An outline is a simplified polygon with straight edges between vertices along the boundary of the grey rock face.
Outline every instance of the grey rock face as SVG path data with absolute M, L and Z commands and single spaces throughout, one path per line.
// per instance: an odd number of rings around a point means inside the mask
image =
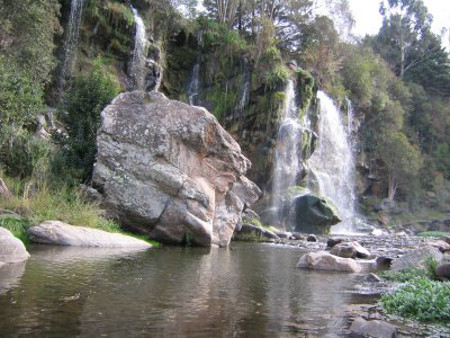
M 365 337 L 386 338 L 390 338 L 395 337 L 396 333 L 396 326 L 383 321 L 375 320 L 368 321 L 362 318 L 358 318 L 351 324 L 350 331 L 354 334 Z
M 29 231 L 30 240 L 37 243 L 57 245 L 83 247 L 112 248 L 137 249 L 150 249 L 152 246 L 145 241 L 121 234 L 115 233 L 110 233 L 105 231 L 79 226 L 74 226 L 58 221 L 47 221 L 35 226 L 29 228 L 28 233 Z
M 405 269 L 409 267 L 422 268 L 426 268 L 426 261 L 431 258 L 438 262 L 442 261 L 443 257 L 442 253 L 437 248 L 433 247 L 425 247 L 418 249 L 414 250 L 403 256 L 399 258 L 394 259 L 391 264 L 391 270 L 396 271 L 400 271 Z
M 93 175 L 93 185 L 103 194 L 106 207 L 119 218 L 122 223 L 134 230 L 161 241 L 178 244 L 188 240 L 193 244 L 205 246 L 216 245 L 225 246 L 229 244 L 236 225 L 240 222 L 243 209 L 257 200 L 260 194 L 258 187 L 244 176 L 251 164 L 242 154 L 239 146 L 219 124 L 216 118 L 204 109 L 167 99 L 162 93 L 135 91 L 121 94 L 102 112 L 102 125 L 97 137 L 98 155 Z
M 25 247 L 22 241 L 17 238 L 8 230 L 4 228 L 0 227 L 0 266 L 4 264 L 13 263 L 18 263 L 27 260 L 30 256 Z
M 332 255 L 325 251 L 321 251 L 317 252 L 311 252 L 302 256 L 299 261 L 297 265 L 298 268 L 307 268 L 321 270 L 330 270 L 348 272 L 359 272 L 361 269 L 360 265 L 354 260 L 349 258 L 343 258 Z

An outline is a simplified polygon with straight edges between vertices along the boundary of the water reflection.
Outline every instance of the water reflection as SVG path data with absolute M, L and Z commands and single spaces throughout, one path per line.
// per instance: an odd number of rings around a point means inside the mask
M 31 334 L 43 336 L 99 336 L 104 335 L 121 337 L 150 336 L 210 337 L 215 336 L 296 336 L 304 332 L 319 336 L 336 335 L 342 318 L 341 307 L 352 300 L 350 294 L 343 292 L 354 280 L 354 275 L 315 272 L 296 269 L 296 264 L 302 253 L 296 249 L 269 245 L 235 245 L 234 249 L 167 248 L 153 251 L 113 254 L 90 251 L 32 248 L 32 256 L 18 286 L 0 295 L 0 331 L 4 337 Z

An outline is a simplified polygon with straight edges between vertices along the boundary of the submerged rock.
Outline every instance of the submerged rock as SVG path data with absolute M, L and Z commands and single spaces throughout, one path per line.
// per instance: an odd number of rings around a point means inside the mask
M 290 213 L 290 223 L 297 233 L 298 232 L 320 234 L 328 234 L 332 225 L 339 223 L 341 221 L 338 216 L 335 208 L 330 201 L 310 194 L 296 197 L 292 202 Z
M 329 270 L 349 272 L 359 272 L 361 269 L 360 265 L 354 260 L 350 258 L 343 258 L 332 255 L 325 251 L 320 251 L 318 252 L 311 252 L 301 257 L 297 265 L 298 268 L 308 268 L 320 270 Z
M 131 229 L 163 242 L 180 244 L 188 240 L 192 244 L 206 246 L 214 245 L 227 246 L 246 206 L 255 202 L 260 194 L 259 188 L 244 176 L 251 164 L 232 137 L 222 128 L 215 117 L 202 108 L 190 106 L 184 103 L 167 99 L 162 93 L 135 91 L 120 94 L 102 113 L 102 125 L 97 138 L 98 155 L 93 174 L 93 184 L 104 196 L 104 203 L 108 210 L 119 218 L 122 223 Z
M 59 221 L 47 221 L 35 226 L 31 227 L 28 231 L 31 241 L 38 243 L 47 244 L 67 246 L 84 247 L 111 248 L 140 249 L 149 249 L 153 246 L 142 240 L 118 233 L 111 233 L 96 229 L 79 226 L 70 225 Z
M 4 228 L 0 227 L 0 266 L 10 263 L 18 263 L 27 260 L 30 256 L 25 247 L 22 241 L 17 238 L 8 230 Z
M 351 333 L 355 335 L 366 337 L 383 338 L 388 338 L 395 337 L 396 333 L 396 326 L 383 321 L 377 320 L 371 320 L 369 321 L 362 318 L 357 318 L 352 324 L 350 328 Z

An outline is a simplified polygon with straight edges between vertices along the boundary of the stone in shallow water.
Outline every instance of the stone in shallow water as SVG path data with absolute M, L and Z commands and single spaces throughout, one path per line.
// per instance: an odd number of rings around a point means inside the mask
M 355 241 L 351 242 L 344 242 L 336 244 L 331 250 L 330 253 L 337 256 L 345 258 L 361 258 L 365 259 L 371 257 L 371 253 L 365 248 Z
M 28 229 L 30 240 L 37 243 L 57 245 L 83 247 L 112 248 L 137 249 L 150 249 L 152 245 L 142 240 L 129 236 L 117 233 L 111 233 L 96 229 L 79 226 L 74 226 L 58 221 L 47 221 Z
M 312 195 L 303 195 L 295 198 L 292 202 L 289 214 L 289 222 L 296 232 L 320 234 L 326 234 L 330 232 L 330 228 L 341 221 L 338 216 L 335 207 L 330 200 Z
M 17 238 L 8 230 L 4 228 L 0 227 L 0 266 L 4 264 L 13 263 L 18 263 L 27 260 L 30 256 L 25 247 L 22 241 Z
M 362 318 L 357 318 L 352 324 L 350 328 L 351 333 L 355 335 L 364 337 L 385 338 L 390 338 L 395 337 L 396 331 L 396 326 L 382 321 L 376 320 L 372 320 L 368 321 Z
M 308 253 L 301 257 L 297 265 L 298 268 L 308 268 L 320 270 L 329 270 L 349 272 L 359 272 L 361 269 L 360 265 L 354 260 L 349 258 L 343 258 L 332 255 L 325 251 L 321 251 L 317 252 L 312 252 Z

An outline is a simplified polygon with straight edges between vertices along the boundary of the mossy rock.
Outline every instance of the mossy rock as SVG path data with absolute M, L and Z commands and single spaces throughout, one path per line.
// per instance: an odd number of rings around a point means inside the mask
M 336 207 L 334 205 L 331 201 L 325 198 L 307 194 L 308 195 L 298 196 L 292 201 L 289 222 L 296 232 L 320 234 L 329 234 L 331 226 L 341 222 L 338 216 Z

